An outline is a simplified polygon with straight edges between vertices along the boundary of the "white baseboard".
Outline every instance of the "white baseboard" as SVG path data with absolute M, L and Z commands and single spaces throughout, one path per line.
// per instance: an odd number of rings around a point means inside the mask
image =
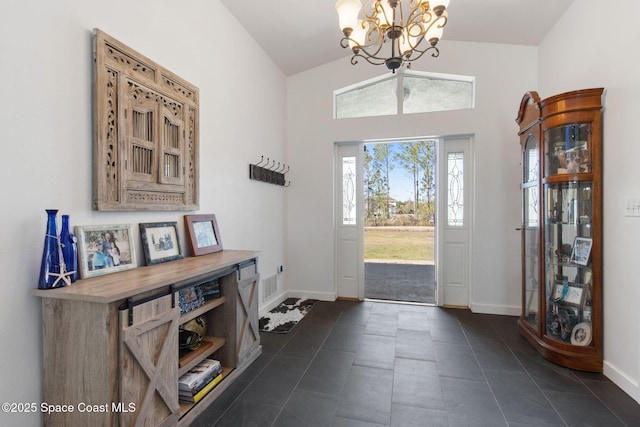
M 338 295 L 334 292 L 318 292 L 302 290 L 289 290 L 287 293 L 287 297 L 307 299 L 314 299 L 324 301 L 335 301 Z
M 503 315 L 514 316 L 519 316 L 521 313 L 521 306 L 509 306 L 495 305 L 491 305 L 472 303 L 470 308 L 472 312 L 476 313 L 487 314 Z
M 619 387 L 626 393 L 635 400 L 640 403 L 640 387 L 638 383 L 630 378 L 621 371 L 615 366 L 609 362 L 605 360 L 603 363 L 603 374 Z

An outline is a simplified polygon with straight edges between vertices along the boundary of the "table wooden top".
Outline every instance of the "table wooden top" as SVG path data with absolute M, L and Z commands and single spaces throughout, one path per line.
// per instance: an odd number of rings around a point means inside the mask
M 53 289 L 33 289 L 32 294 L 39 297 L 106 303 L 120 301 L 147 292 L 174 284 L 179 286 L 209 273 L 235 266 L 251 259 L 257 258 L 258 252 L 247 250 L 224 250 L 216 253 L 193 257 L 189 257 L 179 260 L 148 266 L 138 267 L 133 269 L 75 281 L 72 285 Z

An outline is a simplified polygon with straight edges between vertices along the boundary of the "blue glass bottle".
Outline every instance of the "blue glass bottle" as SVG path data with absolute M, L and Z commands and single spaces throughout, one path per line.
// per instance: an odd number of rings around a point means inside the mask
M 58 280 L 60 275 L 60 260 L 59 243 L 57 235 L 57 221 L 56 217 L 58 210 L 51 209 L 47 209 L 47 222 L 41 266 L 38 287 L 40 289 L 51 289 L 56 283 L 56 287 L 65 285 L 64 281 Z
M 75 236 L 69 230 L 69 215 L 62 215 L 62 226 L 59 240 L 64 261 L 66 268 L 66 272 L 74 272 L 69 275 L 70 280 L 72 283 L 76 281 L 77 277 L 77 241 Z

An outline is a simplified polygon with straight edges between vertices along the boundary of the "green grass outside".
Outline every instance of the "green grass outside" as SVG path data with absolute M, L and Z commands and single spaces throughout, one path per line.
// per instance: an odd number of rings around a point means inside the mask
M 365 227 L 364 232 L 364 259 L 425 261 L 434 261 L 434 227 L 426 227 Z

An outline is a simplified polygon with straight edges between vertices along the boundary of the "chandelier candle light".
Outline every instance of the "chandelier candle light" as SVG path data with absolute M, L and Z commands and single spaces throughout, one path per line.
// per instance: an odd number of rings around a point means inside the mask
M 344 35 L 340 42 L 343 48 L 351 48 L 354 54 L 351 59 L 352 64 L 357 64 L 357 57 L 361 57 L 373 65 L 384 65 L 395 73 L 396 69 L 405 64 L 409 67 L 410 63 L 418 59 L 427 51 L 432 51 L 431 57 L 439 57 L 439 51 L 436 46 L 441 37 L 448 18 L 447 6 L 450 0 L 405 0 L 405 6 L 408 1 L 408 8 L 403 8 L 402 0 L 367 0 L 363 13 L 365 19 L 358 19 L 362 4 L 359 0 L 338 0 L 336 7 L 339 17 L 340 27 Z M 384 45 L 390 45 L 390 57 L 387 53 L 389 49 L 383 50 Z

